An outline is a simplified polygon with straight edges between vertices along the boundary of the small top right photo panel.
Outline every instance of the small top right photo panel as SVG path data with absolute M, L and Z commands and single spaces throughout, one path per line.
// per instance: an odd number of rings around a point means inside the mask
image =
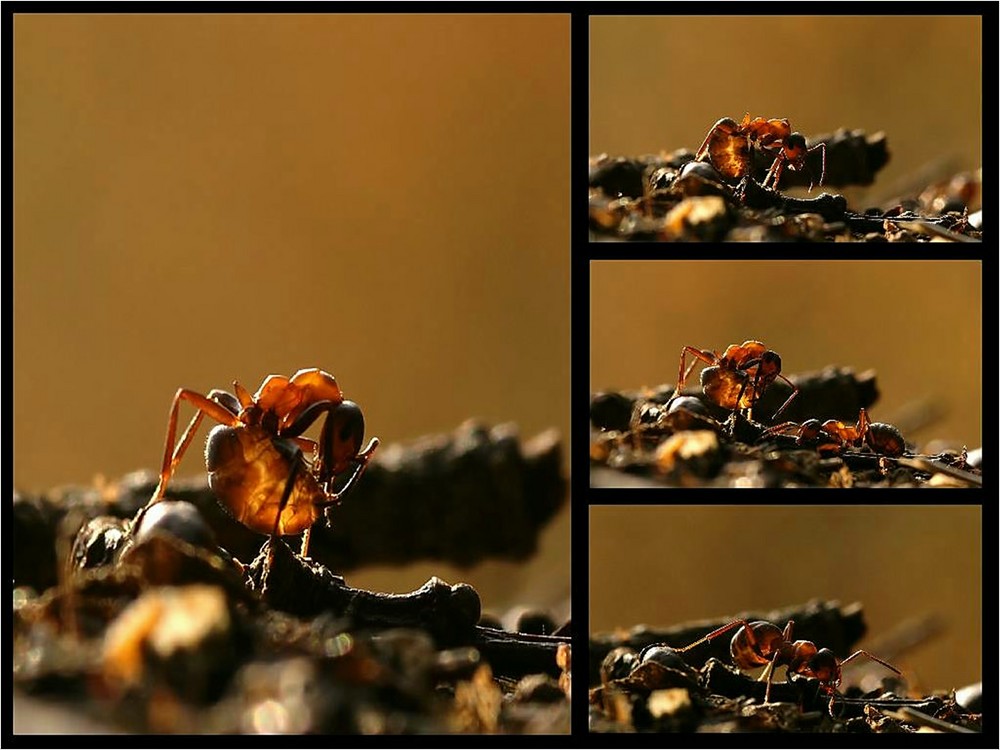
M 786 16 L 592 16 L 590 20 L 589 225 L 591 241 L 738 242 L 981 242 L 982 18 L 977 16 Z

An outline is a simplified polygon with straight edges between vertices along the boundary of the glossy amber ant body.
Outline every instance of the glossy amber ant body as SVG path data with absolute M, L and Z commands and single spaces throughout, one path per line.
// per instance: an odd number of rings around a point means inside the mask
M 789 675 L 794 674 L 817 679 L 822 690 L 830 696 L 829 709 L 832 715 L 833 705 L 842 677 L 842 666 L 861 656 L 866 657 L 884 666 L 898 675 L 900 671 L 881 659 L 864 650 L 858 650 L 841 661 L 830 649 L 820 649 L 810 640 L 792 640 L 794 621 L 789 620 L 784 629 L 766 621 L 748 622 L 739 618 L 719 628 L 685 647 L 674 650 L 681 653 L 739 627 L 730 644 L 730 652 L 734 663 L 741 669 L 748 670 L 764 666 L 765 670 L 760 679 L 766 679 L 765 703 L 770 703 L 772 678 L 775 667 L 786 666 Z
M 164 456 L 158 484 L 147 508 L 162 499 L 169 481 L 205 414 L 219 422 L 207 438 L 205 454 L 210 486 L 219 502 L 233 517 L 252 530 L 274 536 L 304 533 L 301 554 L 307 557 L 311 526 L 318 520 L 323 508 L 337 503 L 362 474 L 379 442 L 373 437 L 364 449 L 364 416 L 356 403 L 346 400 L 334 377 L 316 368 L 300 370 L 290 378 L 280 375 L 268 375 L 254 395 L 234 381 L 235 395 L 216 388 L 205 395 L 181 387 L 174 396 L 169 415 Z M 176 439 L 178 410 L 184 400 L 198 410 L 177 443 Z M 302 436 L 303 432 L 325 415 L 318 442 Z M 336 478 L 353 467 L 354 471 L 339 491 L 333 490 Z
M 814 419 L 801 423 L 787 422 L 770 428 L 763 433 L 764 438 L 775 435 L 794 435 L 798 444 L 818 443 L 818 451 L 840 453 L 846 447 L 860 448 L 866 444 L 875 454 L 892 457 L 902 456 L 906 449 L 905 441 L 899 430 L 894 425 L 878 422 L 871 422 L 866 410 L 861 408 L 858 420 L 853 426 L 836 420 L 828 420 L 822 423 Z
M 681 353 L 677 382 L 673 396 L 679 395 L 692 371 L 700 361 L 708 366 L 701 371 L 700 379 L 703 391 L 710 400 L 725 409 L 750 411 L 756 402 L 777 378 L 784 380 L 793 390 L 787 399 L 771 418 L 777 418 L 789 405 L 798 393 L 798 388 L 781 373 L 781 357 L 759 341 L 749 340 L 739 344 L 731 344 L 721 356 L 716 352 L 685 346 Z M 690 365 L 685 367 L 688 354 L 694 358 Z
M 786 166 L 794 171 L 808 170 L 810 175 L 810 192 L 813 186 L 812 173 L 807 164 L 808 154 L 820 149 L 822 156 L 822 169 L 818 185 L 822 185 L 825 177 L 826 148 L 823 142 L 807 149 L 805 137 L 800 133 L 792 131 L 787 119 L 751 118 L 748 112 L 740 123 L 730 118 L 723 118 L 717 121 L 710 130 L 695 157 L 697 161 L 708 160 L 719 173 L 730 179 L 741 179 L 749 176 L 752 164 L 752 152 L 756 150 L 773 156 L 773 161 L 761 185 L 777 190 L 782 173 Z

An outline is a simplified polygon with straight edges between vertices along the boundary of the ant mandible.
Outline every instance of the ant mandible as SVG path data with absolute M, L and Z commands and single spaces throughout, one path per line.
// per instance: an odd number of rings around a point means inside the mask
M 781 360 L 779 355 L 758 341 L 748 340 L 739 345 L 731 344 L 721 356 L 716 352 L 685 346 L 681 353 L 677 382 L 673 397 L 679 396 L 690 374 L 700 361 L 707 365 L 701 372 L 700 379 L 703 391 L 708 398 L 721 407 L 731 410 L 745 409 L 749 411 L 770 385 L 779 377 L 794 390 L 771 418 L 776 419 L 789 405 L 798 394 L 799 388 L 781 373 Z M 686 369 L 687 355 L 695 358 Z
M 825 178 L 826 148 L 824 142 L 807 149 L 805 137 L 801 133 L 792 132 L 787 119 L 766 119 L 759 117 L 752 119 L 747 112 L 741 123 L 729 118 L 723 118 L 717 121 L 710 130 L 695 157 L 696 161 L 708 160 L 719 173 L 730 179 L 739 179 L 748 176 L 751 170 L 753 149 L 773 155 L 773 160 L 762 184 L 767 189 L 769 181 L 772 189 L 777 190 L 782 173 L 786 166 L 794 171 L 808 170 L 810 178 L 810 192 L 813 186 L 812 173 L 807 164 L 808 154 L 820 149 L 822 157 L 822 170 L 818 185 L 822 185 Z
M 864 656 L 884 666 L 899 676 L 900 671 L 881 659 L 864 650 L 858 650 L 841 661 L 829 648 L 818 649 L 814 642 L 805 640 L 791 640 L 794 622 L 790 619 L 783 630 L 776 625 L 766 621 L 748 622 L 738 618 L 685 647 L 673 650 L 682 653 L 738 627 L 730 645 L 730 652 L 734 663 L 741 669 L 748 670 L 763 666 L 765 670 L 759 679 L 766 679 L 765 703 L 770 703 L 771 687 L 775 667 L 786 666 L 788 674 L 796 674 L 817 679 L 822 690 L 830 696 L 829 710 L 832 716 L 834 700 L 838 694 L 837 689 L 841 683 L 842 667 L 858 657 Z
M 205 395 L 183 388 L 177 390 L 170 409 L 163 462 L 158 485 L 146 509 L 163 498 L 168 483 L 205 414 L 219 422 L 207 438 L 205 454 L 210 486 L 222 506 L 237 520 L 254 531 L 275 536 L 304 533 L 300 554 L 307 557 L 311 530 L 324 507 L 336 504 L 360 477 L 380 441 L 373 437 L 362 451 L 364 419 L 359 405 L 345 398 L 333 375 L 314 368 L 300 370 L 290 378 L 280 375 L 269 375 L 254 395 L 234 381 L 235 395 L 215 388 Z M 198 410 L 179 440 L 175 443 L 179 406 L 185 400 Z M 322 415 L 325 415 L 318 442 L 301 436 Z M 334 481 L 352 466 L 356 468 L 342 488 L 334 492 Z
M 861 407 L 857 424 L 851 425 L 835 420 L 828 420 L 822 424 L 814 418 L 801 424 L 788 422 L 771 427 L 762 434 L 762 438 L 778 435 L 795 435 L 798 445 L 821 440 L 825 437 L 831 438 L 833 442 L 820 443 L 819 448 L 821 452 L 832 450 L 839 453 L 846 447 L 859 448 L 866 444 L 875 454 L 892 457 L 902 456 L 906 449 L 905 441 L 899 429 L 887 423 L 871 422 L 866 410 Z

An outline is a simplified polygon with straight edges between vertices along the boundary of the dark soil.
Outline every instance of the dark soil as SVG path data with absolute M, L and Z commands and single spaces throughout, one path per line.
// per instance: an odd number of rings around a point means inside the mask
M 712 242 L 730 241 L 805 242 L 971 242 L 982 241 L 981 172 L 951 175 L 878 206 L 849 206 L 846 198 L 831 188 L 871 184 L 890 156 L 885 135 L 843 130 L 809 139 L 809 144 L 826 143 L 826 172 L 820 193 L 815 187 L 808 197 L 794 197 L 784 192 L 791 187 L 807 187 L 823 173 L 819 152 L 811 152 L 807 171 L 784 170 L 778 191 L 761 185 L 773 158 L 752 151 L 753 165 L 750 175 L 739 180 L 724 178 L 708 160 L 695 161 L 695 153 L 689 149 L 635 157 L 602 155 L 591 157 L 589 167 L 589 208 L 591 240 L 683 241 Z
M 637 392 L 600 392 L 591 397 L 591 485 L 603 487 L 628 486 L 729 487 L 919 487 L 928 486 L 981 487 L 981 450 L 923 453 L 910 442 L 901 456 L 878 455 L 867 444 L 842 446 L 820 441 L 800 440 L 797 434 L 767 434 L 772 424 L 755 421 L 757 415 L 773 415 L 791 393 L 791 388 L 780 380 L 773 383 L 754 406 L 751 417 L 723 409 L 710 401 L 698 388 L 687 388 L 674 400 L 672 384 Z M 799 393 L 779 421 L 838 420 L 853 425 L 862 408 L 868 409 L 879 397 L 874 374 L 832 367 L 822 371 L 789 377 L 799 387 Z
M 170 733 L 322 733 L 569 732 L 570 628 L 543 611 L 524 611 L 509 631 L 494 614 L 484 614 L 475 588 L 434 578 L 412 593 L 388 594 L 353 588 L 335 571 L 377 563 L 438 559 L 461 564 L 488 558 L 524 559 L 532 553 L 541 530 L 566 498 L 558 439 L 548 434 L 522 446 L 510 427 L 491 430 L 468 424 L 452 435 L 430 438 L 410 447 L 388 446 L 338 511 L 334 524 L 314 527 L 309 559 L 300 556 L 298 538 L 269 539 L 250 532 L 223 513 L 203 481 L 169 486 L 167 498 L 135 521 L 155 487 L 155 476 L 140 473 L 101 487 L 69 487 L 39 496 L 14 495 L 14 642 L 15 730 L 21 732 L 116 731 Z M 442 514 L 428 531 L 411 516 L 422 502 L 422 512 Z M 338 548 L 337 540 L 352 528 L 361 529 L 353 541 Z M 401 534 L 399 523 L 417 523 L 419 533 Z
M 843 660 L 866 631 L 860 606 L 841 607 L 835 602 L 814 602 L 773 612 L 741 613 L 729 618 L 685 624 L 657 632 L 641 627 L 628 632 L 592 636 L 590 659 L 590 731 L 595 732 L 694 732 L 705 733 L 760 732 L 913 733 L 919 731 L 966 733 L 982 731 L 981 686 L 975 686 L 956 692 L 917 696 L 909 695 L 904 681 L 878 665 L 890 678 L 883 679 L 881 688 L 866 693 L 842 683 L 833 700 L 816 679 L 797 675 L 773 682 L 770 702 L 765 701 L 765 683 L 740 671 L 733 664 L 728 648 L 734 630 L 683 653 L 676 651 L 735 619 L 783 624 L 794 620 L 794 638 L 812 641 L 820 648 L 829 648 Z

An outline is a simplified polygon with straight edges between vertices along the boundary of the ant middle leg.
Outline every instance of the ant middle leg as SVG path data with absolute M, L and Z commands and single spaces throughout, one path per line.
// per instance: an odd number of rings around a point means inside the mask
M 295 456 L 291 462 L 289 473 L 276 513 L 271 535 L 269 539 L 269 550 L 262 582 L 266 579 L 267 573 L 274 561 L 274 546 L 277 542 L 279 534 L 281 518 L 294 489 L 298 475 L 304 464 L 304 459 L 301 452 L 296 452 Z M 308 549 L 308 529 L 303 538 L 303 557 Z
M 726 633 L 738 626 L 742 626 L 747 634 L 747 637 L 752 647 L 756 647 L 756 640 L 754 637 L 752 629 L 747 621 L 741 619 L 737 619 L 730 622 L 682 648 L 673 649 L 678 652 L 685 652 L 703 643 L 708 642 L 717 637 Z
M 863 656 L 884 666 L 893 672 L 898 675 L 902 674 L 897 668 L 868 652 L 864 650 L 857 650 L 840 662 L 840 666 L 842 667 L 852 660 L 860 656 Z

